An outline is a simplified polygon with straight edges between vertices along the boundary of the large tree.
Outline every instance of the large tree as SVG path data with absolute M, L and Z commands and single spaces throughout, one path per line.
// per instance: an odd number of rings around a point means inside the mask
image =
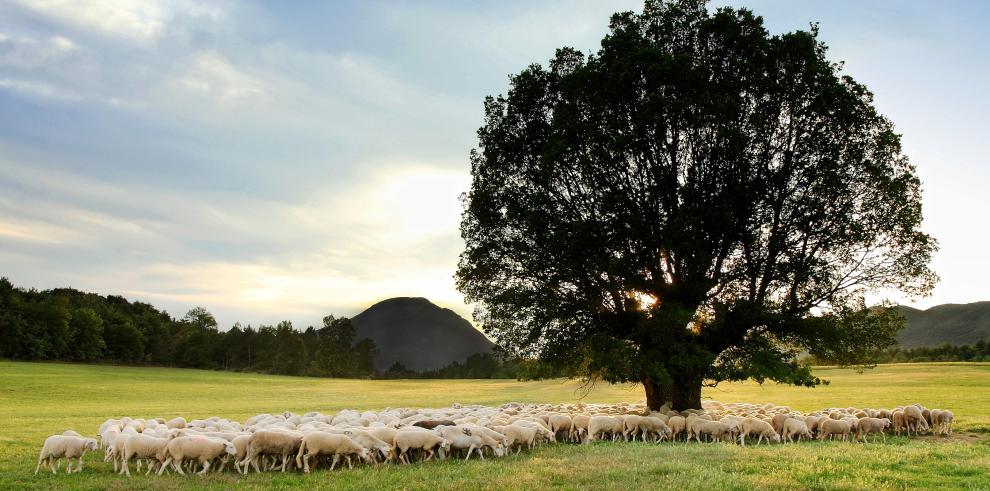
M 534 64 L 513 77 L 507 96 L 487 97 L 478 148 L 472 152 L 472 183 L 460 228 L 466 244 L 457 273 L 458 287 L 476 307 L 475 317 L 503 348 L 579 369 L 582 374 L 612 382 L 643 382 L 649 406 L 699 407 L 702 385 L 750 377 L 811 386 L 821 382 L 796 360 L 803 351 L 840 364 L 868 365 L 872 353 L 891 344 L 902 321 L 889 307 L 865 308 L 870 292 L 928 293 L 936 279 L 928 266 L 936 242 L 922 231 L 920 182 L 889 120 L 874 109 L 872 93 L 827 58 L 816 28 L 771 36 L 752 11 L 727 8 L 709 12 L 702 0 L 648 1 L 642 13 L 616 13 L 598 52 L 587 56 L 572 48 L 559 49 L 547 67 Z

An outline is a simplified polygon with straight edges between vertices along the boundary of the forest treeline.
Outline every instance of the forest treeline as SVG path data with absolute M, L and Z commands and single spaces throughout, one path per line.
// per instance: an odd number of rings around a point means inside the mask
M 877 359 L 877 363 L 910 363 L 933 362 L 990 362 L 990 344 L 986 341 L 980 341 L 974 344 L 966 345 L 951 345 L 947 344 L 935 347 L 901 348 L 893 348 L 883 351 Z
M 324 317 L 321 326 L 296 329 L 290 321 L 254 327 L 237 324 L 222 332 L 213 315 L 201 307 L 193 308 L 180 319 L 147 303 L 133 302 L 116 295 L 103 296 L 67 288 L 40 291 L 15 287 L 6 277 L 0 281 L 0 359 L 39 360 L 162 366 L 308 376 L 366 378 L 535 378 L 552 373 L 525 360 L 510 360 L 496 354 L 479 354 L 439 369 L 423 373 L 413 372 L 398 364 L 383 372 L 375 372 L 376 345 L 369 339 L 358 339 L 350 319 L 331 315 Z

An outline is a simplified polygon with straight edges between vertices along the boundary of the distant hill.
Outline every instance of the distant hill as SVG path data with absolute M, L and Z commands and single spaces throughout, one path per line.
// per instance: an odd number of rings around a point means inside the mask
M 899 310 L 906 320 L 906 327 L 898 334 L 898 341 L 901 346 L 907 348 L 940 346 L 948 343 L 954 345 L 974 344 L 980 341 L 990 341 L 990 301 L 963 304 L 944 304 L 921 310 L 906 306 L 898 306 Z
M 462 362 L 470 355 L 490 352 L 495 345 L 462 317 L 451 310 L 439 307 L 425 298 L 413 297 L 399 297 L 378 302 L 351 319 L 356 331 L 356 339 L 369 338 L 373 340 L 380 352 L 375 361 L 376 370 L 386 370 L 396 362 L 402 363 L 406 368 L 418 371 L 437 369 L 456 361 Z

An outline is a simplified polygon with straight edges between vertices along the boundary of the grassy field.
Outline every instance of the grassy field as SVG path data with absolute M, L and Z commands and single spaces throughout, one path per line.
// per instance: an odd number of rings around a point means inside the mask
M 236 483 L 246 488 L 409 489 L 516 489 L 520 488 L 653 489 L 751 489 L 758 486 L 779 489 L 990 489 L 990 364 L 921 364 L 887 365 L 859 374 L 849 370 L 821 368 L 815 374 L 831 380 L 831 385 L 812 389 L 750 383 L 730 384 L 707 390 L 704 396 L 722 401 L 773 402 L 805 411 L 834 406 L 889 406 L 919 402 L 931 407 L 946 407 L 955 410 L 957 434 L 953 437 L 890 438 L 887 444 L 813 443 L 742 448 L 731 444 L 666 444 L 600 443 L 584 446 L 562 444 L 499 460 L 432 462 L 408 466 L 382 465 L 330 472 L 238 475 L 230 474 L 183 478 L 178 476 L 120 478 L 95 454 L 88 455 L 83 473 L 71 475 L 32 474 L 43 438 L 70 428 L 91 435 L 105 418 L 118 416 L 207 417 L 213 415 L 241 419 L 263 412 L 319 410 L 328 414 L 345 408 L 432 407 L 454 403 L 553 402 L 575 401 L 598 402 L 638 401 L 643 397 L 640 387 L 599 385 L 586 395 L 574 381 L 523 382 L 476 380 L 454 381 L 366 381 L 299 378 L 175 369 L 0 362 L 0 489 L 227 489 Z

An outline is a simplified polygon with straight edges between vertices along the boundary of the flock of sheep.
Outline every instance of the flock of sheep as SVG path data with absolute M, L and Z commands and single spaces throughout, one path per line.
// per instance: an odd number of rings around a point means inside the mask
M 115 471 L 130 476 L 130 464 L 161 475 L 171 467 L 176 473 L 224 471 L 229 463 L 236 472 L 300 469 L 306 472 L 321 464 L 333 470 L 342 459 L 351 468 L 354 461 L 404 463 L 457 456 L 485 458 L 486 452 L 498 457 L 540 444 L 562 441 L 588 443 L 598 440 L 687 441 L 723 441 L 790 442 L 814 439 L 866 440 L 871 435 L 885 438 L 888 427 L 896 434 L 951 434 L 953 413 L 916 404 L 889 409 L 827 408 L 806 415 L 784 406 L 706 401 L 701 410 L 671 411 L 667 406 L 652 412 L 642 404 L 530 404 L 510 403 L 497 407 L 455 405 L 438 409 L 387 409 L 380 412 L 344 410 L 332 417 L 316 412 L 299 415 L 291 413 L 257 415 L 242 423 L 216 417 L 188 421 L 181 417 L 170 419 L 109 419 L 100 426 L 97 438 L 86 438 L 71 430 L 49 437 L 43 444 L 35 474 L 44 466 L 56 473 L 61 459 L 67 459 L 67 472 L 81 472 L 84 453 L 103 447 L 105 462 L 113 462 Z

